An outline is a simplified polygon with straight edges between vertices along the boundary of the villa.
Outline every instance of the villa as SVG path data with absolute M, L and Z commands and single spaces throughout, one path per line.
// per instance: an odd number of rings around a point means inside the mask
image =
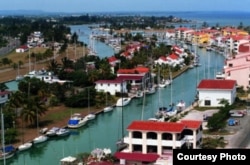
M 128 146 L 125 150 L 115 153 L 115 157 L 119 159 L 121 164 L 127 164 L 131 163 L 142 164 L 142 163 L 155 164 L 160 161 L 164 164 L 168 164 L 171 159 L 173 149 L 182 149 L 187 148 L 198 149 L 202 141 L 202 121 L 194 120 L 183 120 L 179 122 L 165 122 L 143 121 L 133 121 L 127 128 L 128 136 L 124 138 L 124 142 L 128 144 Z

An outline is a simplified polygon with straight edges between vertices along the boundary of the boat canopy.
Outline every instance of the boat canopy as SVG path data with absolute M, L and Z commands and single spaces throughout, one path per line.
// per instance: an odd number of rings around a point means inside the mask
M 1 148 L 2 151 L 7 152 L 11 152 L 15 150 L 15 147 L 11 145 L 10 146 L 6 146 L 3 148 Z
M 77 125 L 79 121 L 80 120 L 70 120 L 69 119 L 68 124 L 73 125 Z

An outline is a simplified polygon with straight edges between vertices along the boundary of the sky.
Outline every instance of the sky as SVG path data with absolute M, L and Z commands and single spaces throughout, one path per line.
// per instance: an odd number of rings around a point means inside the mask
M 66 12 L 70 13 L 75 12 L 83 12 L 81 13 L 90 12 L 115 12 L 122 11 L 120 12 L 129 11 L 249 11 L 250 0 L 188 0 L 1 0 L 0 6 L 0 10 L 39 10 L 47 12 Z

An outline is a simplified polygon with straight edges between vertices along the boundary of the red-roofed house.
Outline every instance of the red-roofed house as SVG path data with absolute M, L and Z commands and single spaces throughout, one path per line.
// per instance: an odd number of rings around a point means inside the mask
M 117 63 L 121 63 L 119 62 L 121 61 L 114 56 L 112 56 L 108 58 L 108 61 L 111 66 L 116 66 Z
M 120 152 L 115 153 L 115 156 L 120 160 L 120 164 L 132 163 L 129 161 L 133 161 L 133 163 L 138 163 L 142 162 L 153 163 L 157 164 L 158 161 L 162 161 L 162 158 L 166 158 L 169 154 L 169 152 L 171 156 L 172 149 L 192 148 L 194 149 L 198 148 L 202 141 L 202 121 L 194 120 L 183 120 L 179 122 L 165 122 L 143 121 L 133 121 L 127 128 L 128 136 L 124 138 L 124 142 L 128 144 L 128 147 L 124 150 Z M 169 159 L 164 162 L 172 161 Z
M 173 53 L 171 54 L 166 58 L 170 61 L 170 66 L 171 64 L 174 68 L 176 65 L 182 65 L 180 64 L 184 63 L 184 59 Z
M 170 65 L 171 63 L 169 62 L 171 62 L 168 58 L 167 60 L 167 56 L 161 56 L 156 60 L 154 62 L 157 66 L 157 64 L 160 65 Z
M 0 91 L 0 105 L 6 103 L 9 99 L 11 92 L 6 90 L 2 91 Z
M 16 48 L 16 53 L 21 53 L 25 52 L 29 50 L 29 47 L 27 45 L 23 45 L 18 48 Z
M 220 104 L 220 101 L 224 99 L 227 100 L 230 105 L 234 103 L 236 96 L 236 81 L 234 80 L 228 80 L 210 79 L 203 79 L 199 84 L 197 88 L 198 93 L 199 97 L 199 106 L 204 106 L 208 107 L 210 106 L 214 107 L 223 106 L 223 104 Z

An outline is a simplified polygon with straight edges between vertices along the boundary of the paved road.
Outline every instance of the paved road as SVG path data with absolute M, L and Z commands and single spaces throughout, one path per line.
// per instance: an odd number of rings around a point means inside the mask
M 20 46 L 20 41 L 14 38 L 8 38 L 8 42 L 9 42 L 7 46 L 5 47 L 0 48 L 0 56 L 5 55 L 9 53 L 16 48 Z

